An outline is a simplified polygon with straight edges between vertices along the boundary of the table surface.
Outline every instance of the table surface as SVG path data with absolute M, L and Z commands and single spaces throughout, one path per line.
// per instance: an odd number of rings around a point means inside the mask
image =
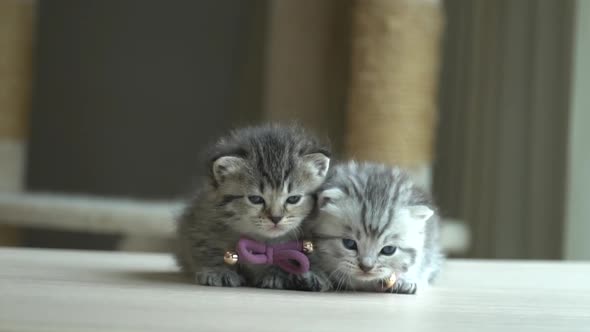
M 162 254 L 145 254 L 0 248 L 0 331 L 275 331 L 438 331 L 590 331 L 590 264 L 569 262 L 482 261 L 450 260 L 437 284 L 426 292 L 417 296 L 361 293 L 315 293 L 237 288 L 202 287 L 191 284 L 180 276 L 170 256 Z

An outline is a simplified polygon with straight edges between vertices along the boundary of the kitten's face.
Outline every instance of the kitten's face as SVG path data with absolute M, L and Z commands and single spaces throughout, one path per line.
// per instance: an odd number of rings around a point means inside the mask
M 380 282 L 394 274 L 399 275 L 405 272 L 415 263 L 424 247 L 424 236 L 425 222 L 434 212 L 425 205 L 408 206 L 403 204 L 399 205 L 395 201 L 404 189 L 387 188 L 387 178 L 376 181 L 381 181 L 379 190 L 372 192 L 363 186 L 372 186 L 371 181 L 365 182 L 360 181 L 356 183 L 357 189 L 349 190 L 336 188 L 326 189 L 319 194 L 320 210 L 317 219 L 313 221 L 312 229 L 317 255 L 317 263 L 329 275 L 336 288 L 345 287 L 356 288 L 371 283 Z
M 265 175 L 263 170 L 258 169 L 247 160 L 237 157 L 222 157 L 215 161 L 213 172 L 218 184 L 218 193 L 221 200 L 219 207 L 223 212 L 227 225 L 237 232 L 258 237 L 271 239 L 282 236 L 297 229 L 305 217 L 309 215 L 314 205 L 314 199 L 312 195 L 324 180 L 329 164 L 329 159 L 321 153 L 314 153 L 297 159 L 294 163 L 292 169 L 280 173 L 285 175 L 278 181 L 272 181 Z

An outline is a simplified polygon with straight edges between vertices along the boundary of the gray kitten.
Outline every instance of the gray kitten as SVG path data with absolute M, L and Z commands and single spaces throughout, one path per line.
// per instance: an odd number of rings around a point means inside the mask
M 294 288 L 304 276 L 299 277 L 290 275 L 276 267 L 258 266 L 240 263 L 234 266 L 224 265 L 223 256 L 226 251 L 234 249 L 241 235 L 260 241 L 271 243 L 295 239 L 301 234 L 300 225 L 313 209 L 315 204 L 315 192 L 323 182 L 329 167 L 329 153 L 326 147 L 299 127 L 294 126 L 284 127 L 275 125 L 240 129 L 221 139 L 211 150 L 208 166 L 211 175 L 201 186 L 185 209 L 178 223 L 177 232 L 179 247 L 177 260 L 184 271 L 192 275 L 199 284 L 217 286 L 234 286 L 247 285 L 265 288 Z
M 398 168 L 376 164 L 351 162 L 346 164 L 333 167 L 318 195 L 318 207 L 317 216 L 305 224 L 306 230 L 310 232 L 316 248 L 312 260 L 312 270 L 315 275 L 314 284 L 303 286 L 315 290 L 341 289 L 367 291 L 382 291 L 412 294 L 428 285 L 435 278 L 443 259 L 438 239 L 439 235 L 439 219 L 434 206 L 428 195 L 414 184 L 406 174 Z M 398 279 L 394 287 L 386 290 L 383 286 L 385 281 L 394 272 Z

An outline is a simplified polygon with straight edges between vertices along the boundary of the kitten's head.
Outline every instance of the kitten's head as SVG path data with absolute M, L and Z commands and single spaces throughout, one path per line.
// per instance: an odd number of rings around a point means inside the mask
M 415 186 L 405 174 L 398 169 L 381 165 L 350 163 L 334 167 L 318 195 L 319 212 L 316 220 L 310 220 L 311 231 L 315 241 L 318 263 L 331 277 L 336 283 L 343 282 L 350 287 L 388 278 L 393 273 L 399 274 L 406 271 L 420 259 L 425 243 L 425 227 L 434 212 L 427 195 Z
M 217 194 L 218 207 L 227 226 L 240 233 L 267 239 L 283 236 L 299 227 L 303 219 L 310 213 L 314 206 L 314 193 L 323 182 L 329 167 L 329 152 L 318 141 L 300 128 L 294 126 L 286 127 L 274 125 L 260 127 L 246 128 L 235 131 L 228 137 L 221 140 L 217 145 L 210 166 L 212 182 Z

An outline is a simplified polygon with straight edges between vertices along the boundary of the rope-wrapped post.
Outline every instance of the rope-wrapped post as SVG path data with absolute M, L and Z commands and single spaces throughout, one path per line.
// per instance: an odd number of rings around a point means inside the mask
M 442 4 L 437 0 L 357 0 L 353 9 L 351 76 L 345 145 L 347 157 L 361 160 L 367 160 L 399 165 L 415 172 L 418 181 L 429 187 L 429 181 L 437 119 L 437 86 L 440 57 L 440 44 L 443 21 Z

